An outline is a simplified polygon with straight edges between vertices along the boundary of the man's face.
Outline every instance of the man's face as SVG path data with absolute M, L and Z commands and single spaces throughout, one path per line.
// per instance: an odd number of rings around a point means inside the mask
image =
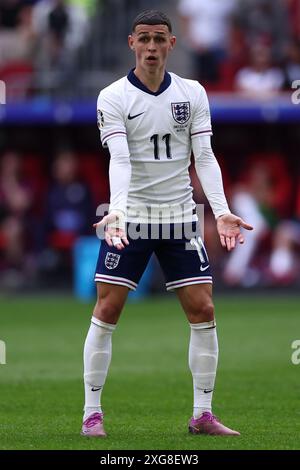
M 164 68 L 170 51 L 175 46 L 176 39 L 169 31 L 167 25 L 141 25 L 136 26 L 135 31 L 129 36 L 128 40 L 130 48 L 135 51 L 136 57 L 136 65 L 148 71 L 153 71 L 160 68 Z

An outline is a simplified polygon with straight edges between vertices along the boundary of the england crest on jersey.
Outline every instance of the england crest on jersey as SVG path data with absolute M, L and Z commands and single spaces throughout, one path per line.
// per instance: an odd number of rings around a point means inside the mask
M 172 114 L 175 121 L 179 124 L 184 124 L 189 120 L 190 116 L 190 102 L 180 102 L 176 103 L 171 103 L 172 109 Z
M 109 269 L 111 270 L 116 268 L 118 266 L 120 258 L 121 255 L 116 254 L 109 252 L 106 254 L 105 261 L 105 266 Z

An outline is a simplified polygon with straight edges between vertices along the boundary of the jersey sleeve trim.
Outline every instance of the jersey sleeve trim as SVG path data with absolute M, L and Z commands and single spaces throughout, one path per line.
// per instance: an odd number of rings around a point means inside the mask
M 193 137 L 197 135 L 204 134 L 208 134 L 212 135 L 212 131 L 211 129 L 207 129 L 207 130 L 200 131 L 191 133 L 191 137 Z
M 121 131 L 117 131 L 111 132 L 108 134 L 104 136 L 103 135 L 101 139 L 102 141 L 102 145 L 104 146 L 111 137 L 119 135 L 123 135 L 127 136 L 127 133 L 123 131 L 119 130 Z

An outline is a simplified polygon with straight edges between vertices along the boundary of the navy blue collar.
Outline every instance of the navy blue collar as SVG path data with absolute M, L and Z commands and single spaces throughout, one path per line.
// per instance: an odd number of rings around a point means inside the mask
M 134 73 L 134 69 L 132 69 L 127 76 L 127 77 L 131 84 L 143 91 L 149 94 L 156 96 L 160 95 L 162 93 L 170 86 L 171 82 L 171 75 L 167 72 L 165 72 L 164 79 L 161 84 L 158 91 L 157 92 L 153 92 L 146 87 L 138 78 Z

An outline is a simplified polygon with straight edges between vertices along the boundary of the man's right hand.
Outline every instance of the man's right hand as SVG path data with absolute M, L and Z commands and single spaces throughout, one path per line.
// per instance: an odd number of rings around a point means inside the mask
M 119 211 L 112 210 L 108 215 L 104 216 L 100 222 L 93 224 L 93 228 L 105 227 L 105 239 L 108 245 L 111 247 L 113 246 L 120 250 L 124 249 L 126 245 L 129 245 L 125 230 L 125 218 L 123 212 Z

